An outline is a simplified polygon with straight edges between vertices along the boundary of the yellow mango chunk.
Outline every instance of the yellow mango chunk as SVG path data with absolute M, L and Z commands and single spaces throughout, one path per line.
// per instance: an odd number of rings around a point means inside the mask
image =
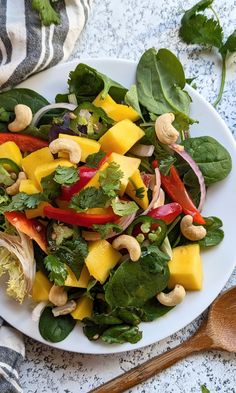
M 35 277 L 32 290 L 32 299 L 38 302 L 45 301 L 47 301 L 49 298 L 49 293 L 52 286 L 53 285 L 48 279 L 41 271 L 37 271 Z
M 10 159 L 14 162 L 19 166 L 21 167 L 22 163 L 22 155 L 20 150 L 18 146 L 13 142 L 9 141 L 0 145 L 0 158 L 6 158 Z M 6 168 L 8 171 L 7 165 Z
M 60 166 L 69 167 L 74 166 L 76 166 L 69 161 L 64 159 L 57 159 L 45 164 L 38 165 L 35 169 L 34 174 L 35 179 L 37 183 L 41 190 L 41 180 L 42 178 L 47 176 L 54 172 L 58 166 Z
M 101 172 L 106 169 L 109 165 L 107 162 L 105 163 L 104 163 L 100 169 L 91 179 L 84 187 L 84 188 L 93 187 L 99 188 L 100 186 L 99 177 Z
M 88 254 L 85 260 L 86 265 L 90 274 L 91 275 L 102 284 L 105 282 L 109 275 L 111 269 L 113 269 L 121 257 L 121 254 L 113 248 L 109 242 L 105 240 L 99 240 L 90 243 L 88 247 Z
M 202 264 L 200 252 L 200 248 L 198 244 L 189 244 L 191 245 L 180 246 L 173 249 L 173 255 L 172 260 L 168 263 L 170 271 L 170 278 L 168 284 L 168 288 L 173 288 L 177 284 L 181 284 L 187 290 L 202 290 L 202 281 L 203 277 Z
M 134 122 L 138 120 L 140 116 L 139 115 L 132 107 L 125 105 L 121 104 L 117 104 L 112 98 L 110 95 L 106 95 L 106 97 L 102 99 L 102 91 L 95 99 L 93 102 L 94 105 L 103 109 L 110 118 L 117 122 L 126 119 L 128 119 Z
M 54 161 L 54 160 L 53 156 L 48 147 L 46 147 L 33 152 L 25 157 L 22 161 L 22 167 L 28 178 L 36 182 L 35 175 L 35 170 L 37 166 L 50 163 Z
M 139 206 L 145 210 L 146 210 L 149 204 L 148 195 L 148 190 L 143 181 L 139 170 L 137 169 L 133 175 L 129 178 L 128 184 L 126 188 L 125 193 L 131 197 Z M 136 190 L 140 188 L 144 188 L 142 193 L 143 197 L 139 199 L 136 195 Z
M 88 270 L 85 264 L 80 274 L 79 281 L 76 277 L 72 270 L 67 266 L 67 270 L 68 274 L 64 285 L 66 286 L 83 288 L 87 288 L 90 278 L 91 278 Z
M 44 207 L 48 205 L 51 205 L 47 202 L 40 202 L 38 206 L 37 207 L 33 209 L 29 209 L 25 210 L 26 217 L 29 219 L 31 219 L 37 217 L 44 217 Z
M 72 140 L 78 143 L 81 148 L 81 161 L 84 162 L 86 161 L 87 157 L 91 154 L 97 153 L 100 149 L 101 146 L 100 143 L 94 140 L 77 136 L 70 135 L 66 134 L 59 134 L 59 138 L 63 138 Z M 58 157 L 68 158 L 68 154 L 65 152 L 59 152 Z
M 120 169 L 123 173 L 124 175 L 121 180 L 121 187 L 119 193 L 120 196 L 123 196 L 127 187 L 129 179 L 137 170 L 140 164 L 141 160 L 137 158 L 129 157 L 121 155 L 116 153 L 112 153 L 109 158 L 108 161 L 117 163 L 120 167 Z
M 114 152 L 120 154 L 124 154 L 139 140 L 144 136 L 144 131 L 139 127 L 131 121 L 127 119 L 120 121 L 113 126 L 98 140 L 101 145 L 101 149 L 107 153 Z
M 25 180 L 21 180 L 19 190 L 19 192 L 22 192 L 31 195 L 31 194 L 35 194 L 40 192 L 40 189 L 36 187 L 35 183 L 32 180 L 28 179 L 23 179 Z
M 93 305 L 93 301 L 89 298 L 85 296 L 83 296 L 78 300 L 76 309 L 72 312 L 71 313 L 71 314 L 73 318 L 78 320 L 82 320 L 87 317 L 91 317 L 92 315 Z

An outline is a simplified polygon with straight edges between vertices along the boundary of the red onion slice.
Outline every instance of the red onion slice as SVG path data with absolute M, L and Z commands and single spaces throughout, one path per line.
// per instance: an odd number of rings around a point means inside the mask
M 131 148 L 129 152 L 135 155 L 142 157 L 151 157 L 153 154 L 155 147 L 154 149 L 154 145 L 148 145 L 140 144 L 136 144 Z
M 152 199 L 148 207 L 141 215 L 147 215 L 149 211 L 153 208 L 159 197 L 161 185 L 161 179 L 160 172 L 158 168 L 156 168 L 155 171 L 155 177 L 156 183 L 153 189 L 153 194 Z
M 77 107 L 75 104 L 65 103 L 53 103 L 55 104 L 50 104 L 45 106 L 35 113 L 31 123 L 32 126 L 37 126 L 38 123 L 42 116 L 49 111 L 53 109 L 66 109 L 70 111 L 72 111 Z
M 201 212 L 206 198 L 206 190 L 204 178 L 200 169 L 196 162 L 193 159 L 186 151 L 185 149 L 180 149 L 179 145 L 175 144 L 171 144 L 170 147 L 184 159 L 189 165 L 194 172 L 198 179 L 200 187 L 200 191 L 201 197 L 200 195 L 200 200 L 198 208 L 199 212 Z

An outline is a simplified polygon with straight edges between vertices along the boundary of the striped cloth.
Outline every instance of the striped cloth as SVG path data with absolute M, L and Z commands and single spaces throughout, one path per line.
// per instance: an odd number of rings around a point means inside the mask
M 36 11 L 33 11 L 31 6 L 32 0 L 0 0 L 0 90 L 14 86 L 25 79 L 30 75 L 42 70 L 53 66 L 60 62 L 66 61 L 70 55 L 81 32 L 87 20 L 92 0 L 62 0 L 57 2 L 53 5 L 56 10 L 60 12 L 61 22 L 59 25 L 43 26 Z

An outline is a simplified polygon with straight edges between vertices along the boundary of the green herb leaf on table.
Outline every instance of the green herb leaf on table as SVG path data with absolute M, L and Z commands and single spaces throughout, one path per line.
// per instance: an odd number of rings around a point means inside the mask
M 62 286 L 64 285 L 66 279 L 68 274 L 67 269 L 65 263 L 60 260 L 57 256 L 53 255 L 49 255 L 45 257 L 44 262 L 47 270 L 50 271 L 49 275 L 49 279 L 55 283 L 55 285 Z
M 56 317 L 53 315 L 51 307 L 46 307 L 43 311 L 40 317 L 39 324 L 39 330 L 42 337 L 46 340 L 54 343 L 62 341 L 68 336 L 73 329 L 77 321 L 70 315 L 63 315 Z
M 57 183 L 63 185 L 69 185 L 73 184 L 79 180 L 79 178 L 78 169 L 72 166 L 73 167 L 68 167 L 58 166 L 54 174 L 53 180 Z
M 105 195 L 107 195 L 110 199 L 116 197 L 121 185 L 121 179 L 122 179 L 124 175 L 122 171 L 121 172 L 120 167 L 117 163 L 113 162 L 109 164 L 109 166 L 104 170 L 99 172 L 99 179 L 100 185 Z
M 130 215 L 134 213 L 136 213 L 139 208 L 137 204 L 133 201 L 122 201 L 118 199 L 113 199 L 111 203 L 112 208 L 115 214 L 122 216 Z
M 112 231 L 118 233 L 122 231 L 122 229 L 118 224 L 112 223 L 107 223 L 105 224 L 95 224 L 93 225 L 93 229 L 99 233 L 101 238 L 101 239 L 105 239 L 108 234 Z
M 204 393 L 210 393 L 210 390 L 204 385 L 202 385 L 201 388 L 201 392 Z
M 79 194 L 74 195 L 71 200 L 69 207 L 79 212 L 85 211 L 90 208 L 94 208 L 105 207 L 109 201 L 109 196 L 105 195 L 102 189 L 98 189 L 95 187 L 87 187 L 89 188 L 82 189 Z
M 98 168 L 99 165 L 101 161 L 106 155 L 106 153 L 101 150 L 99 152 L 91 154 L 87 157 L 86 161 L 86 165 L 93 168 Z
M 60 22 L 60 15 L 59 13 L 55 11 L 50 2 L 50 0 L 32 0 L 32 8 L 38 12 L 42 21 L 42 23 L 46 26 L 48 26 L 52 24 L 59 24 Z

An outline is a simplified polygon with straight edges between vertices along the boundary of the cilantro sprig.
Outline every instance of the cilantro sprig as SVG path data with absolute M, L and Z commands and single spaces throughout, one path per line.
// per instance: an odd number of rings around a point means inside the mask
M 56 169 L 53 179 L 56 183 L 63 185 L 71 185 L 78 181 L 79 179 L 78 169 L 72 166 L 73 167 L 58 166 Z
M 110 232 L 111 231 L 115 231 L 113 232 L 119 233 L 123 230 L 122 229 L 118 224 L 112 223 L 108 223 L 104 224 L 95 224 L 92 226 L 94 230 L 98 232 L 100 235 L 101 239 L 105 239 L 106 237 Z
M 90 208 L 94 208 L 105 207 L 109 201 L 109 197 L 105 194 L 104 193 L 102 189 L 98 189 L 95 187 L 89 187 L 80 191 L 80 193 L 73 196 L 70 203 L 69 207 L 79 212 L 84 211 L 85 211 Z
M 216 107 L 220 101 L 223 94 L 226 76 L 226 65 L 228 56 L 235 52 L 236 52 L 236 30 L 229 36 L 224 43 L 224 33 L 217 14 L 212 6 L 214 0 L 202 0 L 190 9 L 186 11 L 181 21 L 181 27 L 179 33 L 184 42 L 188 44 L 197 44 L 207 46 L 213 46 L 217 48 L 222 60 L 222 64 L 221 83 L 217 97 L 213 105 Z M 207 9 L 210 9 L 213 13 L 213 17 L 209 18 L 202 13 Z
M 56 285 L 60 286 L 64 285 L 65 281 L 67 277 L 68 273 L 66 266 L 66 264 L 61 261 L 57 256 L 53 255 L 49 255 L 45 257 L 44 261 L 46 268 L 50 273 L 49 272 L 49 277 L 50 281 L 53 281 Z
M 32 0 L 32 8 L 36 11 L 37 11 L 42 22 L 45 26 L 48 26 L 52 24 L 59 24 L 60 22 L 60 15 L 53 7 L 51 3 L 55 3 L 62 0 Z
M 106 195 L 110 198 L 114 198 L 116 197 L 121 185 L 121 179 L 122 179 L 124 175 L 122 171 L 120 170 L 120 166 L 116 163 L 115 162 L 111 162 L 107 168 L 99 173 L 99 181 L 102 189 L 105 195 Z

